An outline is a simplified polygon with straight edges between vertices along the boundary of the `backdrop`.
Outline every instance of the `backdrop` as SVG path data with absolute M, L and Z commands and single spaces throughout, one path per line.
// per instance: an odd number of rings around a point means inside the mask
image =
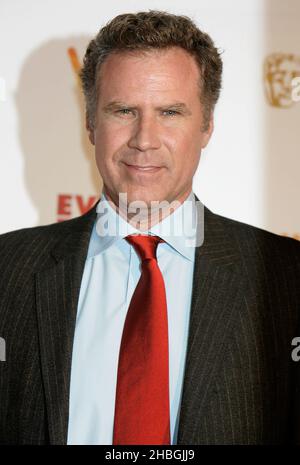
M 0 190 L 1 200 L 0 233 L 16 229 L 59 221 L 79 215 L 91 207 L 101 194 L 102 182 L 95 165 L 93 149 L 87 138 L 84 122 L 84 106 L 77 75 L 87 43 L 108 20 L 120 13 L 154 9 L 160 9 L 192 17 L 201 28 L 210 34 L 223 53 L 224 67 L 223 91 L 215 113 L 215 131 L 207 149 L 203 151 L 199 167 L 194 180 L 194 191 L 212 211 L 274 232 L 300 238 L 299 194 L 300 88 L 300 0 L 197 0 L 149 1 L 111 0 L 107 3 L 94 0 L 75 2 L 68 0 L 0 0 Z

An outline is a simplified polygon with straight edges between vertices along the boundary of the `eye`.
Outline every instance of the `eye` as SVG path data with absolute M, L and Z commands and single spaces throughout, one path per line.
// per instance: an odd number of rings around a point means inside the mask
M 179 112 L 175 110 L 167 109 L 169 110 L 165 110 L 162 112 L 166 114 L 166 116 L 174 116 L 178 114 L 179 114 Z
M 118 113 L 122 115 L 128 115 L 132 113 L 132 110 L 131 110 L 127 108 L 124 108 L 117 110 L 117 114 Z

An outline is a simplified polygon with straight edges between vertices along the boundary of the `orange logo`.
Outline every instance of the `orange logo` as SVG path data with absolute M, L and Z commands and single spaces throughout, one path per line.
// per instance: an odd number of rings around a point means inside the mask
M 76 76 L 78 80 L 78 83 L 81 87 L 80 77 L 79 79 L 79 74 L 81 67 L 81 65 L 76 51 L 75 48 L 71 47 L 69 48 L 68 49 L 68 54 L 70 59 L 71 65 Z

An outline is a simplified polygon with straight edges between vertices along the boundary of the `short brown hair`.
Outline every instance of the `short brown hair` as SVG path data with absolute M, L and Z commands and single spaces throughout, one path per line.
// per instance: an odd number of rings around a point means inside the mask
M 200 97 L 204 107 L 204 129 L 206 129 L 209 121 L 210 115 L 218 99 L 221 87 L 222 61 L 219 53 L 209 35 L 201 31 L 189 17 L 176 15 L 151 9 L 149 12 L 144 12 L 120 14 L 107 23 L 90 42 L 86 51 L 80 76 L 85 97 L 87 117 L 90 127 L 94 127 L 98 99 L 97 82 L 100 67 L 109 54 L 120 52 L 133 51 L 143 51 L 168 48 L 178 46 L 184 49 L 196 59 L 200 72 Z

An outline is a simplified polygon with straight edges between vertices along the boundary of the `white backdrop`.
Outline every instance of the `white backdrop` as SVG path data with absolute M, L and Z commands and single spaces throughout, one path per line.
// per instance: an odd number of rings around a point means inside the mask
M 112 0 L 106 4 L 97 0 L 78 2 L 67 0 L 0 0 L 0 192 L 1 198 L 0 233 L 16 229 L 55 222 L 79 215 L 100 196 L 102 185 L 93 157 L 93 148 L 89 143 L 85 132 L 83 102 L 67 49 L 73 46 L 81 62 L 88 40 L 110 19 L 120 13 L 153 9 L 161 9 L 192 17 L 200 27 L 211 35 L 217 46 L 223 50 L 224 70 L 223 90 L 215 114 L 215 131 L 208 147 L 203 153 L 194 182 L 194 191 L 212 211 L 278 233 L 293 236 L 300 234 L 300 218 L 298 204 L 300 193 L 299 173 L 300 169 L 299 145 L 300 139 L 300 102 L 291 102 L 291 78 L 300 74 L 300 2 L 296 0 L 226 0 L 120 1 Z

